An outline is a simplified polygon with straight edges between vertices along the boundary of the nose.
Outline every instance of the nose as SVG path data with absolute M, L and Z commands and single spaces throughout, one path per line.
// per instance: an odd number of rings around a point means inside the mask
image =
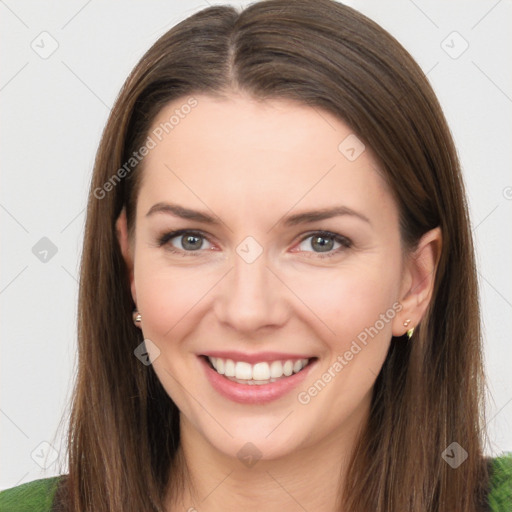
M 233 267 L 226 277 L 220 284 L 214 307 L 217 320 L 222 324 L 247 336 L 268 328 L 282 326 L 286 321 L 289 308 L 285 296 L 286 288 L 271 270 L 265 252 L 254 261 L 249 263 L 235 253 L 233 259 Z

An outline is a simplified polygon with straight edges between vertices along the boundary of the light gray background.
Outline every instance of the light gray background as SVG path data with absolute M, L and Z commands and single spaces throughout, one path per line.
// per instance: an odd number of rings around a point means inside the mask
M 87 192 L 96 148 L 110 109 L 122 83 L 134 65 L 155 40 L 176 23 L 205 6 L 224 2 L 146 1 L 101 2 L 94 0 L 76 2 L 0 1 L 1 68 L 0 73 L 2 187 L 0 194 L 1 250 L 0 301 L 2 314 L 1 333 L 1 394 L 0 415 L 1 441 L 0 489 L 59 473 L 59 463 L 53 461 L 58 452 L 64 460 L 66 415 L 59 431 L 58 423 L 67 410 L 75 364 L 77 278 Z M 486 367 L 493 399 L 488 403 L 489 455 L 512 450 L 512 342 L 511 216 L 512 202 L 511 148 L 512 138 L 512 60 L 511 1 L 440 1 L 400 0 L 389 2 L 376 0 L 348 2 L 391 32 L 412 54 L 427 73 L 445 111 L 462 160 L 477 246 L 485 338 Z M 45 236 L 58 248 L 56 254 L 41 262 L 31 249 Z M 40 53 L 51 50 L 52 38 L 58 43 L 58 49 L 44 60 L 31 46 Z

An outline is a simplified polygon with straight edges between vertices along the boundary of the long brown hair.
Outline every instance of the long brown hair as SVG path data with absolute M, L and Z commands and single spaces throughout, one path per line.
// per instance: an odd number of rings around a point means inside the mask
M 116 174 L 144 143 L 156 114 L 171 101 L 203 93 L 226 97 L 239 89 L 260 100 L 285 98 L 328 111 L 347 123 L 362 141 L 371 148 L 398 204 L 403 247 L 412 249 L 424 233 L 439 225 L 444 237 L 431 303 L 411 342 L 395 337 L 375 385 L 370 418 L 355 448 L 344 489 L 340 489 L 340 509 L 365 512 L 416 512 L 476 512 L 488 478 L 483 456 L 483 405 L 484 389 L 477 283 L 471 232 L 459 162 L 443 112 L 421 68 L 390 34 L 357 11 L 331 0 L 265 0 L 239 11 L 230 6 L 211 6 L 191 16 L 163 35 L 147 52 L 126 80 L 109 117 L 97 154 L 89 197 L 81 266 L 78 314 L 78 372 L 73 399 L 68 440 L 69 474 L 63 481 L 58 496 L 62 509 L 71 512 L 128 512 L 161 511 L 168 482 L 179 485 L 176 456 L 179 440 L 179 411 L 162 387 L 151 366 L 144 366 L 133 354 L 143 337 L 132 321 L 133 304 L 126 267 L 116 238 L 115 220 L 126 206 L 129 230 L 133 232 L 135 208 L 143 162 Z M 442 452 L 455 441 L 468 453 L 468 459 L 455 470 L 443 460 Z

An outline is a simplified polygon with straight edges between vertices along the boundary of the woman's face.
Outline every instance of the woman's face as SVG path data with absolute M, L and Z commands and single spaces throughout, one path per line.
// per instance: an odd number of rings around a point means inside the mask
M 194 108 L 185 108 L 187 98 L 173 102 L 160 112 L 152 127 L 137 206 L 135 239 L 130 258 L 133 262 L 132 295 L 142 317 L 141 327 L 159 380 L 181 412 L 182 429 L 226 455 L 243 457 L 245 450 L 260 458 L 272 459 L 354 433 L 368 414 L 372 388 L 384 361 L 392 335 L 401 335 L 406 331 L 400 299 L 411 282 L 406 276 L 400 241 L 397 207 L 369 152 L 342 121 L 322 110 L 283 100 L 259 102 L 236 94 L 223 101 L 199 94 Z

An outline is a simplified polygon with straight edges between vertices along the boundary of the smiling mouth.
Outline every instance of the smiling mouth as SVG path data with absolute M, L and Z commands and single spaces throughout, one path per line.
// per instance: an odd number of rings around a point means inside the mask
M 231 359 L 216 357 L 202 356 L 210 367 L 220 375 L 233 382 L 248 385 L 260 385 L 269 384 L 289 377 L 300 372 L 318 358 L 300 359 L 279 360 L 270 362 L 260 362 L 253 364 L 243 361 L 235 361 Z

